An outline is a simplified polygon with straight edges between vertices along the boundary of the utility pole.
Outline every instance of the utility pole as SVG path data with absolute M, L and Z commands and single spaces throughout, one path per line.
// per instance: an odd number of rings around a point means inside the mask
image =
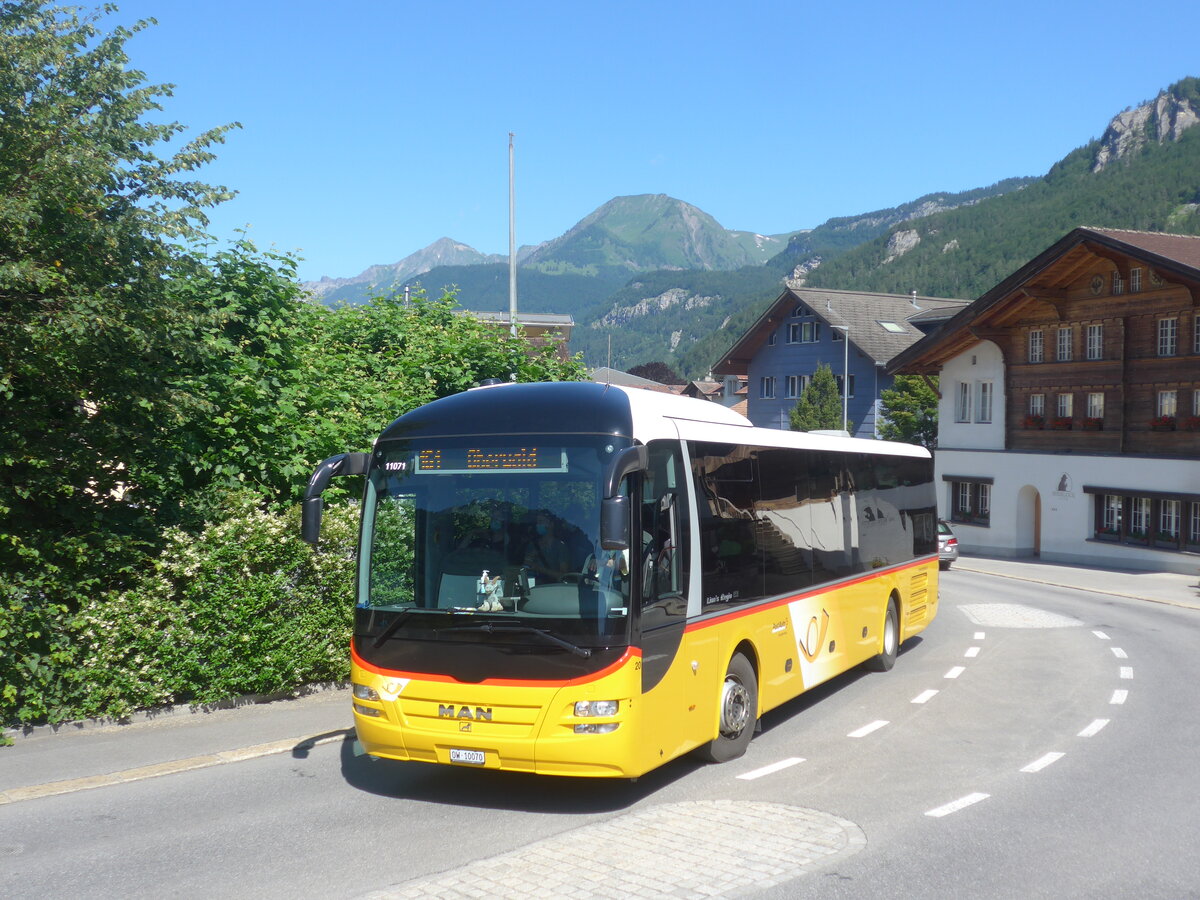
M 516 336 L 518 332 L 517 323 L 516 247 L 515 230 L 515 198 L 514 175 L 514 133 L 510 132 L 508 149 L 509 155 L 509 302 L 510 324 L 511 333 Z

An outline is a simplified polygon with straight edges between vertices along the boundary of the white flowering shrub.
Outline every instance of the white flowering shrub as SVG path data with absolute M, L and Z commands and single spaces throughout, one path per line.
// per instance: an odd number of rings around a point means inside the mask
M 261 510 L 249 495 L 239 498 L 227 518 L 194 534 L 175 528 L 167 533 L 165 548 L 132 589 L 98 599 L 83 608 L 79 621 L 82 660 L 78 670 L 78 714 L 121 717 L 136 709 L 183 702 L 212 702 L 243 695 L 285 692 L 313 682 L 347 679 L 353 608 L 354 551 L 358 526 L 358 504 L 346 503 L 326 507 L 320 547 L 315 550 L 299 539 L 299 507 L 283 515 Z

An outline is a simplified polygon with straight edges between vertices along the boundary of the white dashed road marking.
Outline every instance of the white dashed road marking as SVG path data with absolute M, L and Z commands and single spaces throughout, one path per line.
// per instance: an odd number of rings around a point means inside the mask
M 1119 689 L 1114 691 L 1110 700 L 1110 704 L 1115 705 L 1119 705 L 1124 703 L 1128 696 L 1128 690 Z
M 1119 659 L 1124 659 L 1129 658 L 1127 654 L 1122 648 L 1116 647 L 1112 647 L 1111 650 L 1115 657 Z
M 890 723 L 885 720 L 877 720 L 846 735 L 852 738 L 858 738 L 866 736 L 883 727 Z
M 798 758 L 792 757 L 737 776 L 741 780 L 753 780 L 791 767 L 800 763 L 806 762 L 804 758 Z
M 1024 773 L 1034 773 L 1038 772 L 1062 758 L 1065 754 L 1061 752 L 1050 752 L 1024 767 L 1020 771 Z
M 1077 735 L 1079 737 L 1090 737 L 1095 735 L 1109 723 L 1110 719 L 1096 719 Z
M 1092 632 L 1098 639 L 1104 640 L 1110 640 L 1109 636 L 1105 632 L 1096 630 Z
M 976 646 L 968 648 L 964 655 L 964 656 L 968 658 L 972 658 L 977 657 L 980 652 L 980 648 Z
M 913 699 L 911 702 L 915 704 L 923 704 L 938 694 L 938 690 L 931 689 L 923 692 Z
M 991 795 L 984 793 L 973 793 L 937 808 L 926 812 L 926 816 L 938 818 L 951 814 L 988 798 Z
M 1133 667 L 1120 667 L 1119 672 L 1119 676 L 1121 679 L 1128 680 L 1133 678 Z
M 965 668 L 961 666 L 955 666 L 948 671 L 943 678 L 950 679 L 957 679 L 965 670 Z

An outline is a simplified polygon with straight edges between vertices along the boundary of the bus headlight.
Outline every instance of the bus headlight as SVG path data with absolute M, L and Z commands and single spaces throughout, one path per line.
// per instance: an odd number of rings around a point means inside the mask
M 367 707 L 354 702 L 353 707 L 358 714 L 370 717 L 379 717 L 383 714 L 381 710 Z
M 376 690 L 368 686 L 356 683 L 353 683 L 353 694 L 354 698 L 358 699 L 374 701 L 380 701 L 380 696 Z
M 610 723 L 599 723 L 577 724 L 573 727 L 576 734 L 606 734 L 614 731 L 618 728 L 619 723 L 614 722 Z
M 616 715 L 619 708 L 619 700 L 606 700 L 604 701 L 577 701 L 574 706 L 574 714 L 579 717 L 604 717 Z

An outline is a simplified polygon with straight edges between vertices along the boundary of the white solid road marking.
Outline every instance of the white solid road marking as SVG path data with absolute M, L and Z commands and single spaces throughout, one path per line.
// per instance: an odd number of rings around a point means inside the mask
M 1060 759 L 1066 754 L 1060 752 L 1050 752 L 1024 767 L 1020 771 L 1026 773 L 1033 773 L 1038 772 Z
M 915 704 L 923 704 L 925 703 L 939 693 L 939 690 L 931 689 L 923 692 L 913 699 L 911 702 Z
M 955 666 L 948 671 L 943 678 L 950 679 L 954 679 L 960 676 L 965 670 L 965 668 L 960 666 Z
M 1120 690 L 1114 690 L 1114 691 L 1110 700 L 1110 704 L 1118 705 L 1124 703 L 1128 696 L 1128 690 Z
M 979 653 L 981 648 L 977 647 L 971 647 L 967 649 L 964 655 L 968 658 L 972 658 L 977 657 Z
M 1129 658 L 1127 654 L 1122 648 L 1116 647 L 1112 647 L 1111 650 L 1115 657 L 1120 659 L 1124 659 Z
M 753 780 L 782 770 L 804 762 L 805 758 L 789 758 L 737 776 L 741 780 Z
M 1110 719 L 1096 719 L 1077 735 L 1079 737 L 1090 737 L 1095 735 L 1109 723 Z
M 960 810 L 988 798 L 991 795 L 984 793 L 973 793 L 945 805 L 926 812 L 925 815 L 931 817 L 942 817 Z
M 846 735 L 852 738 L 858 738 L 863 737 L 889 724 L 888 720 L 877 720 Z
M 1126 680 L 1133 679 L 1133 667 L 1120 667 L 1119 672 L 1119 677 Z
M 1092 632 L 1097 638 L 1103 640 L 1110 640 L 1109 636 L 1104 632 L 1096 630 Z
M 985 632 L 975 632 L 973 640 L 985 640 Z

